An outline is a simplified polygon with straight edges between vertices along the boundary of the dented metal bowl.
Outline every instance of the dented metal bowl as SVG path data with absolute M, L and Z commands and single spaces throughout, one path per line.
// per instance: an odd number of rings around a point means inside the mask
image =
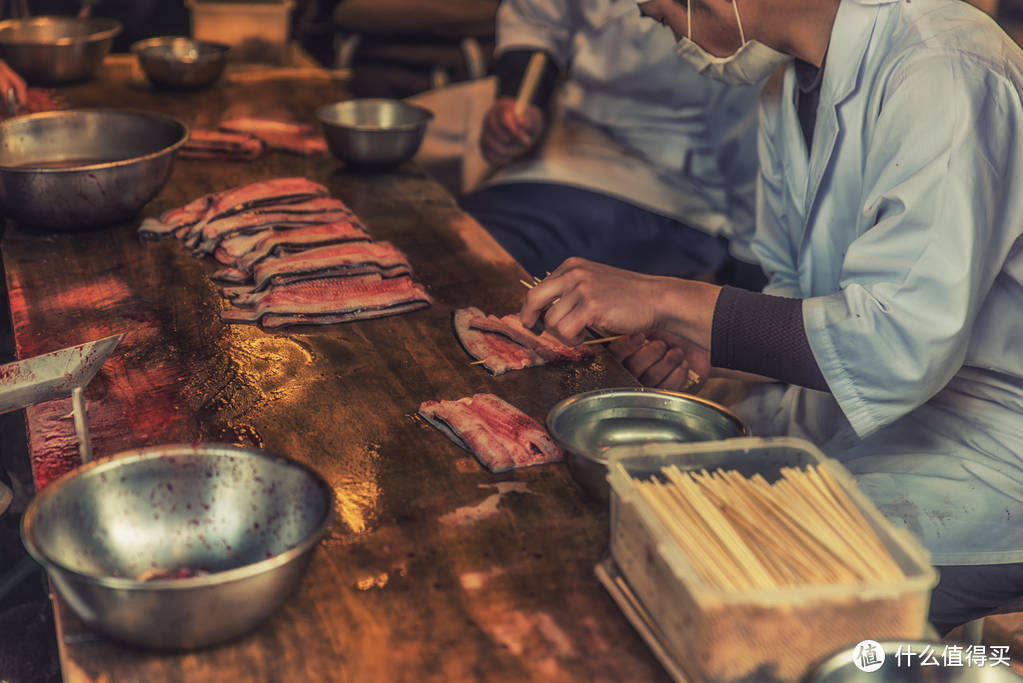
M 153 649 L 187 650 L 225 641 L 249 631 L 278 609 L 297 585 L 315 546 L 326 530 L 332 515 L 332 494 L 326 482 L 307 465 L 260 451 L 225 445 L 178 445 L 142 449 L 95 461 L 70 472 L 43 489 L 29 505 L 22 522 L 23 541 L 30 554 L 44 566 L 60 594 L 87 625 L 115 639 Z M 148 574 L 185 573 L 188 578 L 144 580 Z
M 633 387 L 598 390 L 582 393 L 561 401 L 548 414 L 546 421 L 549 433 L 565 453 L 565 460 L 569 470 L 586 493 L 601 501 L 609 501 L 610 489 L 607 480 L 607 466 L 606 451 L 613 446 L 662 442 L 686 443 L 726 439 L 748 435 L 748 429 L 739 418 L 722 406 L 691 395 L 649 388 Z

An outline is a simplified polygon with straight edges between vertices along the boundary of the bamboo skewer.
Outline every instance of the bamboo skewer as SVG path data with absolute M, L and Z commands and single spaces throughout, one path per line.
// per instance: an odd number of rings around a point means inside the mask
M 515 116 L 521 118 L 529 106 L 539 86 L 546 62 L 546 55 L 542 52 L 538 51 L 533 53 L 527 65 L 523 79 L 519 87 L 513 109 Z
M 720 589 L 734 591 L 772 590 L 789 586 L 898 581 L 905 575 L 849 497 L 830 473 L 814 466 L 805 469 L 783 468 L 779 479 L 771 485 L 760 474 L 748 479 L 737 472 L 685 472 L 673 466 L 661 469 L 664 480 L 635 481 L 637 491 L 659 517 L 687 557 L 692 568 L 703 581 Z

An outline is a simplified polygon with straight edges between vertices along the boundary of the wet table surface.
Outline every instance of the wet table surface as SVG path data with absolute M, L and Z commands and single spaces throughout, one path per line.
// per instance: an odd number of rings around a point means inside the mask
M 110 642 L 91 632 L 56 598 L 62 670 L 68 681 L 251 680 L 667 680 L 661 668 L 594 576 L 594 566 L 607 552 L 609 513 L 585 499 L 561 463 L 494 475 L 414 415 L 420 402 L 492 391 L 540 420 L 557 401 L 583 390 L 635 383 L 604 351 L 590 364 L 536 368 L 495 378 L 470 362 L 451 333 L 451 310 L 471 304 L 498 315 L 518 309 L 524 272 L 441 188 L 412 165 L 384 175 L 357 175 L 330 157 L 307 159 L 275 153 L 252 164 L 178 160 L 168 185 L 143 213 L 152 216 L 207 192 L 268 178 L 299 175 L 324 183 L 360 216 L 375 238 L 390 240 L 409 255 L 417 277 L 438 300 L 431 309 L 396 317 L 320 328 L 304 327 L 275 332 L 220 323 L 221 297 L 207 276 L 213 266 L 195 259 L 175 242 L 140 242 L 132 225 L 70 235 L 36 235 L 9 228 L 2 245 L 19 359 L 121 332 L 125 338 L 85 391 L 97 458 L 133 448 L 198 440 L 258 446 L 309 463 L 323 475 L 336 493 L 335 519 L 298 590 L 281 611 L 247 636 L 222 646 L 186 654 L 153 654 Z M 193 126 L 210 127 L 222 117 L 253 114 L 311 121 L 314 107 L 344 96 L 329 80 L 245 80 L 194 93 L 159 93 L 129 81 L 127 68 L 107 65 L 97 81 L 58 90 L 69 106 L 114 106 L 168 113 Z M 31 454 L 39 486 L 73 465 L 77 456 L 67 400 L 26 410 Z

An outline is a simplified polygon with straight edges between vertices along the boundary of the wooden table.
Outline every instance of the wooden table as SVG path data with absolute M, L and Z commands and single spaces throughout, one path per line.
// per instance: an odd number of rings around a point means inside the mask
M 9 229 L 2 245 L 19 359 L 123 331 L 125 338 L 86 391 L 97 457 L 141 446 L 201 440 L 255 445 L 307 462 L 323 475 L 336 492 L 336 520 L 315 553 L 309 572 L 288 605 L 254 632 L 230 644 L 188 654 L 152 654 L 116 644 L 90 632 L 55 598 L 63 675 L 67 681 L 330 680 L 666 680 L 665 674 L 596 580 L 593 566 L 607 552 L 608 510 L 586 501 L 561 464 L 493 475 L 414 415 L 420 402 L 492 391 L 540 420 L 557 401 L 581 391 L 635 381 L 605 353 L 587 365 L 536 368 L 495 378 L 473 366 L 451 333 L 451 310 L 471 304 L 500 315 L 517 309 L 523 293 L 520 268 L 439 186 L 411 166 L 376 177 L 349 173 L 332 158 L 305 159 L 275 154 L 251 164 L 178 161 L 166 189 L 144 211 L 151 216 L 209 191 L 274 177 L 299 174 L 324 183 L 359 214 L 376 238 L 390 240 L 409 255 L 417 275 L 439 302 L 428 310 L 391 318 L 320 328 L 294 328 L 275 333 L 220 323 L 221 299 L 206 273 L 211 269 L 174 242 L 139 242 L 132 225 L 73 235 L 32 235 Z M 59 92 L 75 106 L 117 106 L 170 113 L 195 126 L 210 126 L 226 115 L 256 114 L 310 120 L 313 107 L 344 95 L 322 80 L 225 83 L 207 92 L 167 94 L 128 84 L 127 69 L 107 67 L 97 81 Z M 30 450 L 40 485 L 73 461 L 75 447 L 65 401 L 27 410 Z

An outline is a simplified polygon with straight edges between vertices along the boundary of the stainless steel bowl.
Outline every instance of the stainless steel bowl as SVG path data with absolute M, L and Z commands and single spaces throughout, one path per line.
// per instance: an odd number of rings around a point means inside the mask
M 435 116 L 427 109 L 398 100 L 388 99 L 354 99 L 319 107 L 315 113 L 323 127 L 328 147 L 337 158 L 356 168 L 377 171 L 391 170 L 414 156 L 421 144 L 428 124 Z
M 989 666 L 968 666 L 964 656 L 962 666 L 944 666 L 945 642 L 883 641 L 878 643 L 884 654 L 880 668 L 868 672 L 858 668 L 853 658 L 859 656 L 858 645 L 830 657 L 810 671 L 803 679 L 803 683 L 1019 683 L 1023 679 L 1007 666 Z M 923 665 L 919 656 L 906 657 L 905 652 L 907 647 L 914 653 L 919 653 L 926 648 L 931 648 L 940 666 Z M 903 657 L 898 657 L 899 647 L 903 648 Z
M 86 18 L 55 16 L 42 16 L 26 19 L 12 19 L 0 22 L 0 57 L 30 83 L 55 84 L 78 81 L 92 76 L 110 50 L 113 38 L 121 32 L 122 26 L 118 21 L 106 18 Z
M 205 41 L 198 41 L 183 37 L 158 37 L 134 43 L 131 48 L 145 74 L 151 82 L 163 86 L 182 88 L 198 88 L 208 86 L 217 80 L 224 70 L 230 48 L 227 44 Z
M 734 414 L 718 404 L 690 395 L 648 388 L 615 388 L 582 393 L 562 401 L 549 411 L 546 422 L 549 433 L 565 453 L 565 461 L 572 475 L 587 493 L 598 500 L 607 501 L 610 495 L 607 473 L 606 451 L 613 446 L 667 442 L 685 443 L 726 439 L 748 435 L 748 429 Z
M 140 449 L 89 463 L 52 482 L 32 500 L 22 520 L 24 546 L 46 569 L 57 590 L 86 624 L 118 640 L 154 649 L 183 650 L 225 641 L 247 632 L 279 608 L 297 584 L 319 539 L 326 531 L 332 512 L 331 488 L 315 471 L 299 463 L 255 450 L 223 445 L 179 445 Z M 209 571 L 206 575 L 175 579 L 139 581 L 145 573 L 162 570 Z
M 76 230 L 116 224 L 134 218 L 162 188 L 170 176 L 176 151 L 189 137 L 185 124 L 164 115 L 110 110 L 74 110 L 41 113 L 0 121 L 0 206 L 5 215 L 26 226 L 49 230 Z

